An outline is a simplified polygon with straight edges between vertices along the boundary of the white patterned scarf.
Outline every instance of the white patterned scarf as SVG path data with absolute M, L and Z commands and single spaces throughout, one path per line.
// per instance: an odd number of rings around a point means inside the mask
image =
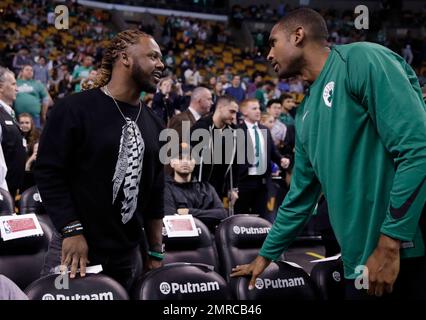
M 119 152 L 113 179 L 113 203 L 114 203 L 122 185 L 123 185 L 123 189 L 124 197 L 121 208 L 122 223 L 125 224 L 132 218 L 137 206 L 137 201 L 139 190 L 139 184 L 142 172 L 143 161 L 145 146 L 140 130 L 136 123 L 130 119 L 126 117 L 126 123 L 122 128 L 122 132 L 120 142 Z

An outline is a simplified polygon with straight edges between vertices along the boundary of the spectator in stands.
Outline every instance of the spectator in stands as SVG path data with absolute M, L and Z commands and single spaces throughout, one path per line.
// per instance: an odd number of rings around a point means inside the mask
M 172 50 L 169 50 L 167 54 L 166 56 L 165 54 L 164 61 L 166 65 L 166 69 L 167 68 L 171 70 L 174 70 L 176 66 L 176 61 L 175 56 Z
M 28 298 L 24 292 L 13 282 L 8 278 L 3 275 L 0 274 L 0 300 L 28 300 Z
M 168 124 L 168 128 L 176 130 L 179 136 L 179 141 L 183 141 L 189 144 L 189 140 L 186 141 L 181 139 L 186 138 L 185 134 L 189 138 L 190 131 L 189 130 L 192 125 L 201 118 L 209 113 L 212 105 L 212 94 L 207 88 L 203 87 L 198 87 L 192 92 L 190 104 L 188 109 L 172 117 Z M 182 132 L 184 122 L 187 122 L 188 133 Z
M 63 76 L 59 78 L 59 81 L 57 85 L 58 98 L 62 98 L 72 93 L 73 91 L 72 81 L 72 77 L 66 64 L 62 64 L 60 67 L 61 72 Z
M 86 90 L 92 88 L 94 84 L 94 82 L 97 76 L 97 70 L 93 69 L 92 69 L 89 74 L 89 76 L 81 81 L 80 86 L 81 90 Z
M 30 53 L 29 49 L 25 46 L 18 51 L 18 52 L 13 59 L 13 68 L 16 75 L 20 73 L 24 66 L 33 64 L 32 58 L 30 57 Z
M 225 94 L 229 95 L 233 97 L 234 97 L 237 102 L 237 103 L 241 103 L 245 98 L 245 92 L 241 85 L 241 79 L 239 75 L 234 75 L 231 84 L 232 82 L 232 86 L 227 88 L 225 91 Z
M 17 81 L 18 92 L 15 103 L 15 110 L 17 115 L 24 113 L 29 113 L 33 117 L 35 126 L 36 128 L 40 129 L 45 120 L 45 116 L 49 105 L 49 98 L 46 87 L 40 82 L 33 79 L 33 69 L 31 65 L 25 65 L 23 68 Z
M 271 131 L 275 123 L 275 120 L 273 116 L 266 112 L 265 112 L 261 114 L 261 116 L 260 123 L 264 126 L 268 128 Z
M 38 59 L 37 63 L 33 65 L 34 79 L 34 80 L 39 81 L 45 86 L 47 86 L 49 79 L 49 72 L 48 67 L 46 63 L 47 62 L 45 57 L 41 55 Z
M 283 94 L 282 94 L 280 98 L 282 105 L 282 112 L 279 118 L 280 121 L 287 126 L 294 126 L 295 123 L 294 118 L 291 113 L 292 111 L 296 106 L 295 100 L 294 99 L 292 95 L 285 93 Z
M 255 97 L 255 93 L 257 89 L 257 84 L 263 82 L 263 77 L 261 73 L 255 72 L 252 77 L 252 81 L 247 87 L 247 98 L 251 98 L 250 99 Z
M 149 108 L 142 106 L 140 92 L 154 92 L 164 69 L 160 48 L 153 38 L 138 30 L 125 30 L 115 36 L 105 49 L 101 66 L 93 89 L 74 94 L 59 101 L 52 111 L 42 135 L 34 173 L 43 204 L 56 229 L 46 258 L 43 274 L 49 273 L 55 266 L 71 267 L 70 277 L 74 278 L 80 266 L 80 276 L 85 276 L 87 263 L 102 265 L 102 272 L 116 280 L 129 291 L 141 273 L 141 258 L 140 245 L 144 238 L 142 224 L 145 230 L 148 248 L 145 264 L 147 270 L 160 267 L 163 256 L 161 231 L 162 227 L 163 209 L 164 176 L 163 167 L 158 156 L 160 149 L 159 135 L 163 127 L 160 121 Z
M 277 148 L 281 148 L 284 142 L 286 136 L 287 130 L 287 129 L 286 125 L 279 120 L 279 118 L 281 114 L 282 108 L 281 101 L 278 99 L 273 99 L 268 101 L 268 103 L 266 107 L 267 113 L 271 115 L 274 119 L 274 123 L 272 128 L 271 131 L 271 135 L 274 143 Z
M 234 151 L 234 146 L 236 147 L 236 142 L 233 138 L 234 130 L 236 129 L 235 122 L 238 109 L 238 105 L 233 97 L 229 96 L 224 96 L 219 98 L 214 113 L 200 119 L 191 127 L 191 135 L 198 129 L 209 132 L 209 139 L 206 143 L 206 148 L 202 150 L 202 153 L 197 155 L 200 160 L 195 170 L 194 174 L 198 181 L 202 181 L 209 182 L 215 189 L 221 199 L 229 196 L 228 192 L 231 192 L 231 199 L 233 204 L 237 198 L 237 193 L 230 189 L 235 189 L 238 175 L 238 168 L 235 156 L 236 149 Z M 214 150 L 218 150 L 218 148 L 222 148 L 222 156 L 219 160 L 214 155 Z M 190 141 L 193 145 L 197 145 L 198 141 Z M 220 139 L 214 139 L 216 135 Z M 204 160 L 209 159 L 209 161 Z
M 40 132 L 35 126 L 34 121 L 31 115 L 27 113 L 21 113 L 18 117 L 18 122 L 22 133 L 26 141 L 27 151 L 28 156 L 31 156 L 35 144 L 38 143 L 40 136 Z
M 254 97 L 256 99 L 259 101 L 260 105 L 262 111 L 266 111 L 265 109 L 267 101 L 267 95 L 266 91 L 267 85 L 265 82 L 258 82 L 256 85 L 256 89 Z
M 238 179 L 238 183 L 239 197 L 234 211 L 238 214 L 257 214 L 266 219 L 273 222 L 267 213 L 267 184 L 271 177 L 271 161 L 281 165 L 283 168 L 287 168 L 290 163 L 289 159 L 282 157 L 276 149 L 269 130 L 265 127 L 258 124 L 261 118 L 261 114 L 259 102 L 255 99 L 247 99 L 241 105 L 241 111 L 244 116 L 244 121 L 241 127 L 244 131 L 245 135 L 245 139 L 246 151 L 244 164 L 240 164 Z
M 185 85 L 190 88 L 189 90 L 198 86 L 202 83 L 202 78 L 199 72 L 191 63 L 184 73 Z
M 90 72 L 93 68 L 93 59 L 91 56 L 88 56 L 84 57 L 82 65 L 76 66 L 72 74 L 72 81 L 75 86 L 73 91 L 77 92 L 81 91 L 81 89 L 80 85 L 81 81 L 89 76 Z
M 295 77 L 290 80 L 290 92 L 295 93 L 302 93 L 304 92 L 304 88 L 302 80 L 298 77 Z
M 219 98 L 224 95 L 224 91 L 223 87 L 222 82 L 217 81 L 213 88 L 212 93 L 212 98 L 213 104 L 211 110 L 213 112 L 215 111 L 216 105 Z
M 202 221 L 212 231 L 227 215 L 226 211 L 213 186 L 206 182 L 199 182 L 193 179 L 192 175 L 195 165 L 195 160 L 190 158 L 190 154 L 189 145 L 182 144 L 180 155 L 171 160 L 171 166 L 173 169 L 173 177 L 166 177 L 166 181 L 164 199 L 164 207 L 165 215 L 171 215 L 178 214 L 183 215 L 188 214 L 192 215 Z
M 16 98 L 17 92 L 17 86 L 14 74 L 10 70 L 0 66 L 0 139 L 7 170 L 6 180 L 10 194 L 14 197 L 16 196 L 18 190 L 21 189 L 24 177 L 25 166 L 25 162 L 27 158 L 25 146 L 19 126 L 16 121 L 15 112 L 11 107 Z
M 166 126 L 172 117 L 180 111 L 183 103 L 183 96 L 175 94 L 172 90 L 173 85 L 173 81 L 170 77 L 166 77 L 161 79 L 158 85 L 158 89 L 153 98 L 152 109 L 158 116 L 162 120 L 164 125 Z
M 290 87 L 287 80 L 285 79 L 280 79 L 278 83 L 278 88 L 281 92 L 282 93 L 286 93 L 290 91 Z
M 223 90 L 225 90 L 231 86 L 231 85 L 228 80 L 228 78 L 226 74 L 223 74 L 218 77 L 218 83 L 219 81 L 222 85 Z
M 253 290 L 257 278 L 272 261 L 280 257 L 309 219 L 322 191 L 327 200 L 331 224 L 341 249 L 345 281 L 345 295 L 347 299 L 371 299 L 383 296 L 390 299 L 426 299 L 425 217 L 426 183 L 426 107 L 421 98 L 421 90 L 414 71 L 403 58 L 388 49 L 376 44 L 360 42 L 356 44 L 328 47 L 328 30 L 324 20 L 320 14 L 310 8 L 301 8 L 291 12 L 273 27 L 270 36 L 271 49 L 267 57 L 280 77 L 300 75 L 311 85 L 296 118 L 297 137 L 296 158 L 290 190 L 279 210 L 276 220 L 255 260 L 250 264 L 233 268 L 232 276 L 247 275 L 251 276 L 249 288 Z
M 189 51 L 185 51 L 183 54 L 183 57 L 181 61 L 180 66 L 181 74 L 183 75 L 187 69 L 191 66 L 191 60 Z

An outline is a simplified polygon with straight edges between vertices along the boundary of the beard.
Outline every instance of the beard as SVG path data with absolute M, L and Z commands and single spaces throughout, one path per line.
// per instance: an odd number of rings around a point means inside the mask
M 144 91 L 148 93 L 155 93 L 157 88 L 155 83 L 150 79 L 152 79 L 152 75 L 151 74 L 147 74 L 138 64 L 134 64 L 132 68 L 131 75 L 131 77 L 136 84 L 140 89 L 142 91 Z
M 298 56 L 300 57 L 295 58 L 289 63 L 287 68 L 286 69 L 280 68 L 278 75 L 280 78 L 284 78 L 286 79 L 291 78 L 297 76 L 301 74 L 301 71 L 304 65 L 304 60 L 302 56 Z

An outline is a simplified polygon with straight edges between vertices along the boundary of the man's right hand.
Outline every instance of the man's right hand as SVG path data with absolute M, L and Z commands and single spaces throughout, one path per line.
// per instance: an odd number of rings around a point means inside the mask
M 250 280 L 248 289 L 250 290 L 254 289 L 257 277 L 267 268 L 271 261 L 271 260 L 265 258 L 261 256 L 257 256 L 255 260 L 254 260 L 249 264 L 241 265 L 237 265 L 234 269 L 233 267 L 232 272 L 230 276 L 233 277 L 251 275 L 251 280 Z
M 85 237 L 82 235 L 75 235 L 75 236 L 64 238 L 62 244 L 62 252 L 61 265 L 67 267 L 71 264 L 70 278 L 75 278 L 77 271 L 79 265 L 80 267 L 80 276 L 84 278 L 86 271 L 86 265 L 89 263 L 88 258 L 88 246 Z

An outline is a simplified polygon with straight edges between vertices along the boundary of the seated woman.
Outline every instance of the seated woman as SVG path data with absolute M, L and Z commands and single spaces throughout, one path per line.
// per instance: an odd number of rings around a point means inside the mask
M 25 167 L 25 173 L 24 177 L 23 190 L 19 190 L 22 192 L 36 184 L 35 183 L 32 171 L 32 167 L 36 159 L 39 139 L 40 137 L 40 131 L 35 127 L 33 118 L 30 114 L 26 113 L 21 113 L 18 117 L 19 124 L 27 145 L 27 161 Z
M 164 197 L 164 207 L 165 215 L 184 214 L 190 214 L 202 221 L 213 232 L 215 228 L 221 220 L 227 217 L 227 213 L 214 188 L 207 182 L 198 182 L 192 180 L 192 174 L 196 161 L 190 158 L 189 152 L 183 152 L 181 157 L 177 157 L 171 160 L 171 166 L 173 170 L 173 177 L 166 177 L 166 183 Z
M 27 151 L 29 158 L 33 152 L 33 148 L 36 143 L 38 143 L 40 136 L 40 131 L 35 127 L 34 122 L 34 121 L 31 115 L 27 113 L 23 113 L 19 114 L 18 119 L 19 125 L 27 144 Z

